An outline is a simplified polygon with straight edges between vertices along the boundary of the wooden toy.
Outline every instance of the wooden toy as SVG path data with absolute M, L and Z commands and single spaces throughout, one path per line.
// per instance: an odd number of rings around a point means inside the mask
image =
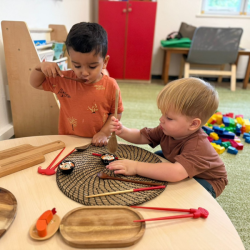
M 231 154 L 235 154 L 235 156 L 238 152 L 239 151 L 235 148 L 231 146 L 229 148 L 228 146 L 227 152 Z
M 125 193 L 136 192 L 151 190 L 156 189 L 161 189 L 167 187 L 165 186 L 154 186 L 156 187 L 152 187 L 140 188 L 127 190 L 119 191 L 111 192 L 99 194 L 86 196 L 84 197 L 88 198 L 92 198 L 102 196 L 113 195 Z
M 112 132 L 112 133 L 107 145 L 108 151 L 113 154 L 116 153 L 117 149 L 118 149 L 118 145 L 116 136 L 115 132 Z M 115 102 L 115 118 L 117 118 L 118 105 L 119 97 L 119 89 L 116 89 Z
M 41 163 L 45 161 L 44 153 L 45 154 L 46 154 L 65 147 L 65 144 L 61 141 L 56 141 L 44 145 L 38 146 L 33 146 L 29 144 L 26 144 L 1 151 L 0 154 L 0 177 L 2 177 L 27 168 Z
M 69 211 L 63 218 L 60 227 L 60 233 L 64 241 L 69 245 L 75 248 L 88 249 L 96 248 L 101 249 L 113 249 L 111 248 L 119 249 L 131 246 L 131 249 L 134 249 L 135 245 L 142 237 L 144 235 L 146 226 L 144 222 L 139 223 L 135 223 L 132 221 L 137 220 L 144 219 L 142 215 L 135 209 L 125 206 L 82 206 Z M 65 248 L 66 249 L 70 247 Z
M 32 239 L 42 241 L 51 238 L 57 231 L 60 225 L 61 220 L 60 218 L 56 213 L 55 209 L 53 209 L 45 212 L 40 216 L 36 223 L 31 226 L 29 232 L 29 234 Z
M 43 213 L 39 218 L 37 221 L 36 226 L 37 232 L 39 237 L 45 237 L 47 234 L 47 226 L 50 222 L 52 219 L 54 214 L 56 214 L 56 210 L 54 207 L 52 210 L 48 210 Z
M 0 239 L 6 233 L 8 229 L 12 224 L 16 216 L 17 208 L 17 201 L 15 197 L 11 192 L 6 189 L 2 188 L 0 188 Z
M 134 208 L 149 209 L 156 210 L 173 211 L 184 212 L 188 212 L 188 214 L 171 216 L 155 218 L 150 219 L 136 220 L 133 222 L 141 222 L 150 221 L 167 220 L 172 219 L 187 218 L 189 217 L 194 218 L 198 218 L 202 217 L 203 218 L 207 218 L 209 214 L 209 212 L 205 209 L 200 207 L 197 209 L 185 209 L 167 208 L 150 207 L 132 206 L 130 207 Z
M 161 183 L 154 182 L 140 181 L 132 180 L 116 177 L 111 176 L 103 172 L 101 172 L 96 175 L 101 179 L 110 179 L 115 180 L 128 182 L 141 184 L 155 186 L 160 186 L 163 184 Z

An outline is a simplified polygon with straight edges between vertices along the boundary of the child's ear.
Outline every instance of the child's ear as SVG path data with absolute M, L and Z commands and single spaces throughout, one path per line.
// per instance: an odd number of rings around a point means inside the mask
M 198 118 L 194 118 L 191 123 L 190 126 L 190 130 L 197 130 L 201 125 L 201 120 Z
M 110 58 L 109 54 L 108 56 L 107 54 L 104 60 L 103 69 L 106 69 L 107 67 L 108 62 Z

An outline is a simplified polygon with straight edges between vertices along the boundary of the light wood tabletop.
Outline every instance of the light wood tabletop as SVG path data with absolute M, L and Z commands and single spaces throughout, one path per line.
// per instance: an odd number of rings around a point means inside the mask
M 207 219 L 200 218 L 196 219 L 190 218 L 160 221 L 146 222 L 146 228 L 145 233 L 138 243 L 125 249 L 142 250 L 152 249 L 161 250 L 171 249 L 178 250 L 196 250 L 200 249 L 229 250 L 238 250 L 245 249 L 237 232 L 227 215 L 214 198 L 197 182 L 193 179 L 191 179 L 175 183 L 169 183 L 164 192 L 154 199 L 141 205 L 150 207 L 181 208 L 185 209 L 202 207 L 209 211 L 209 215 Z M 15 220 L 0 240 L 1 249 L 8 250 L 38 250 L 42 249 L 47 250 L 64 249 L 62 250 L 75 249 L 65 243 L 62 238 L 59 231 L 51 238 L 44 241 L 36 241 L 30 238 L 29 233 L 30 226 L 35 223 L 38 218 L 42 213 L 55 207 L 58 215 L 62 218 L 67 213 L 73 209 L 83 206 L 64 195 L 58 188 L 55 175 L 49 176 L 41 175 L 37 173 L 38 166 L 47 167 L 60 151 L 58 150 L 45 155 L 46 159 L 44 163 L 23 170 L 0 178 L 0 187 L 7 189 L 16 197 L 17 203 L 17 214 Z M 0 150 L 3 150 L 24 144 L 30 144 L 34 146 L 38 146 L 59 140 L 64 141 L 66 148 L 57 162 L 65 156 L 76 147 L 89 143 L 92 139 L 86 139 L 74 136 L 53 136 L 46 136 L 30 137 L 0 141 Z M 154 218 L 180 214 L 184 213 L 141 209 L 136 209 L 145 218 Z

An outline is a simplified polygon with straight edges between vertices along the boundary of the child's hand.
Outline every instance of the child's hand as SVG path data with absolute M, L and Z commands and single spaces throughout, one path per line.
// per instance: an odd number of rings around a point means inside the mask
M 63 75 L 58 65 L 56 64 L 58 63 L 50 62 L 42 62 L 41 65 L 41 70 L 47 78 L 48 77 L 55 77 L 59 75 L 59 76 L 63 77 Z
M 131 175 L 136 175 L 136 167 L 138 162 L 130 160 L 117 160 L 110 163 L 110 164 L 105 167 L 110 170 L 114 170 L 115 175 L 116 174 Z
M 107 145 L 107 135 L 103 132 L 101 131 L 99 132 L 94 135 L 91 144 L 92 142 L 92 145 L 99 147 L 106 145 Z
M 113 116 L 111 119 L 110 126 L 110 132 L 115 132 L 116 135 L 120 135 L 122 131 L 122 129 L 123 127 L 121 122 Z

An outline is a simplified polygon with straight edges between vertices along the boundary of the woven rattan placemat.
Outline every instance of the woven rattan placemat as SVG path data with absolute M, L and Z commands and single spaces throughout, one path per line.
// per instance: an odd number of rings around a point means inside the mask
M 64 161 L 72 161 L 75 163 L 75 167 L 72 173 L 68 175 L 64 174 L 58 169 L 56 178 L 59 189 L 68 197 L 73 200 L 82 204 L 91 206 L 96 205 L 117 205 L 128 206 L 141 204 L 154 198 L 161 194 L 165 189 L 160 189 L 145 191 L 114 195 L 104 196 L 92 198 L 85 198 L 85 196 L 90 195 L 116 191 L 119 191 L 144 187 L 149 187 L 149 185 L 145 185 L 120 181 L 107 179 L 104 180 L 97 177 L 97 173 L 102 172 L 106 173 L 112 176 L 134 180 L 156 182 L 161 183 L 166 186 L 168 182 L 162 182 L 139 176 L 132 176 L 116 175 L 111 171 L 107 170 L 100 157 L 91 155 L 93 153 L 97 153 L 99 154 L 108 153 L 107 147 L 98 147 L 90 146 L 87 150 L 80 152 L 76 151 L 67 157 Z M 118 150 L 115 155 L 122 158 L 141 161 L 144 162 L 157 163 L 162 161 L 154 154 L 141 148 L 135 146 L 124 144 L 118 144 Z

